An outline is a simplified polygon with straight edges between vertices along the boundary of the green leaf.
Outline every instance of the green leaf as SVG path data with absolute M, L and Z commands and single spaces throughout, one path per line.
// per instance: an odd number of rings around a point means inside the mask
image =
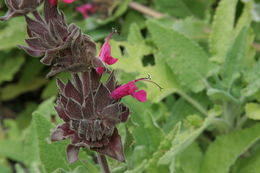
M 254 103 L 247 103 L 245 106 L 246 116 L 251 119 L 258 120 L 260 120 L 260 104 Z
M 176 161 L 177 168 L 175 169 L 179 170 L 177 172 L 181 171 L 183 173 L 199 173 L 201 163 L 203 158 L 203 154 L 198 143 L 196 142 L 194 142 L 181 153 L 177 156 Z
M 131 170 L 128 170 L 127 173 L 139 173 L 144 171 L 145 170 L 153 172 L 159 170 L 156 168 L 161 168 L 157 163 L 160 158 L 165 152 L 169 150 L 171 146 L 171 142 L 180 131 L 180 123 L 179 123 L 172 129 L 171 130 L 163 139 L 164 140 L 161 140 L 157 150 L 149 157 L 141 162 L 138 166 Z
M 259 149 L 255 151 L 252 151 L 251 156 L 248 157 L 243 160 L 243 164 L 239 165 L 239 170 L 236 171 L 239 173 L 258 173 L 260 169 L 260 151 Z
M 48 99 L 41 103 L 37 109 L 38 110 L 36 110 L 31 114 L 34 115 L 40 115 L 49 119 L 51 119 L 51 115 L 56 115 L 56 112 L 54 108 L 54 102 L 56 98 L 54 97 L 52 97 Z
M 151 158 L 150 157 L 148 161 L 145 166 L 145 167 L 149 172 L 153 170 L 155 171 L 158 166 L 159 168 L 158 162 L 161 157 L 168 151 L 170 150 L 171 146 L 171 144 L 174 139 L 180 132 L 181 124 L 179 123 L 173 128 L 172 128 L 170 132 L 167 134 L 163 140 L 161 140 L 160 144 L 156 152 L 154 152 Z
M 164 126 L 164 130 L 168 132 L 169 131 L 179 122 L 186 118 L 189 115 L 194 114 L 198 114 L 199 112 L 193 107 L 183 99 L 179 99 L 174 105 L 172 105 L 171 115 L 175 115 L 173 116 L 169 116 L 169 117 L 166 121 L 165 125 Z
M 211 0 L 207 1 L 191 0 L 157 0 L 155 1 L 154 2 L 155 6 L 158 10 L 163 12 L 164 13 L 177 17 L 185 17 L 195 15 L 193 16 L 199 17 L 203 17 L 205 14 L 205 8 L 209 6 L 212 1 Z
M 172 28 L 182 34 L 191 39 L 196 40 L 203 40 L 208 39 L 208 33 L 204 32 L 207 31 L 209 27 L 206 21 L 200 20 L 196 18 L 192 17 L 188 17 L 182 20 L 178 20 L 175 22 L 173 24 Z
M 17 56 L 13 56 L 9 54 L 1 53 L 0 56 L 0 67 L 2 76 L 1 74 L 0 77 L 0 85 L 3 82 L 7 81 L 11 81 L 16 72 L 19 70 L 24 61 L 24 57 L 19 55 Z
M 204 80 L 211 74 L 214 69 L 214 65 L 208 60 L 208 56 L 200 46 L 191 40 L 190 40 L 181 34 L 173 30 L 160 26 L 157 22 L 153 21 L 148 21 L 148 28 L 152 35 L 153 40 L 161 53 L 162 51 L 162 57 L 169 65 L 182 85 L 190 89 L 195 92 L 199 92 L 205 88 Z
M 36 133 L 36 138 L 37 146 L 39 153 L 40 160 L 43 165 L 44 169 L 48 172 L 52 172 L 58 168 L 62 168 L 66 170 L 71 170 L 71 168 L 68 164 L 68 162 L 66 156 L 66 152 L 65 152 L 67 143 L 68 142 L 64 141 L 53 143 L 51 143 L 50 140 L 51 129 L 53 129 L 54 128 L 52 124 L 44 117 L 40 114 L 35 113 L 33 116 L 32 126 L 31 130 L 35 131 Z M 32 152 L 36 152 L 35 151 L 31 151 L 31 153 L 33 154 Z
M 229 49 L 225 57 L 225 60 L 222 71 L 222 76 L 224 85 L 229 89 L 230 89 L 234 81 L 240 76 L 240 72 L 242 71 L 243 67 L 244 60 L 245 56 L 245 53 L 246 39 L 248 31 L 248 27 L 244 27 L 234 41 L 234 42 Z
M 260 87 L 260 61 L 258 61 L 253 68 L 248 70 L 248 71 L 245 72 L 245 80 L 247 84 L 247 86 L 243 89 L 241 93 L 242 93 L 243 96 L 247 97 L 251 96 L 259 91 Z
M 237 0 L 221 0 L 217 8 L 214 18 L 212 26 L 212 30 L 209 41 L 210 45 L 210 49 L 213 56 L 212 60 L 217 61 L 215 62 L 223 63 L 225 55 L 229 47 L 229 46 L 233 39 L 233 29 L 235 17 L 235 15 Z
M 126 15 L 124 23 L 124 25 L 122 25 L 121 33 L 124 34 L 128 34 L 132 24 L 135 23 L 142 29 L 145 28 L 145 19 L 143 15 L 138 12 L 134 11 L 129 11 Z
M 24 159 L 23 163 L 25 163 L 27 165 L 32 165 L 36 164 L 37 165 L 41 165 L 39 150 L 39 146 L 38 148 L 39 143 L 37 139 L 37 133 L 36 129 L 34 129 L 35 126 L 31 124 L 28 128 L 28 132 L 25 140 L 24 141 L 24 152 L 23 150 Z
M 217 137 L 217 138 L 209 147 L 205 155 L 204 159 L 200 173 L 228 173 L 229 171 L 230 166 L 232 166 L 235 162 L 239 156 L 249 149 L 260 137 L 260 124 L 257 124 L 253 126 L 246 129 L 240 130 L 235 131 L 225 135 Z
M 235 25 L 235 29 L 234 31 L 236 36 L 238 35 L 244 26 L 249 26 L 252 21 L 252 17 L 253 13 L 252 12 L 254 4 L 254 1 L 252 0 L 246 0 L 248 1 L 243 1 L 244 5 L 243 11 L 237 22 L 236 27 Z
M 26 28 L 25 23 L 23 18 L 15 18 L 13 19 L 8 21 L 8 26 L 4 28 L 4 29 L 0 31 L 0 39 L 1 41 L 0 50 L 9 49 L 17 46 L 24 43 L 24 39 L 26 36 Z
M 164 134 L 161 128 L 157 125 L 152 116 L 151 113 L 147 112 L 144 114 L 142 114 L 142 118 L 143 120 L 144 126 L 142 126 L 140 125 L 133 130 L 133 134 L 135 138 L 136 142 L 136 145 L 142 145 L 146 146 L 147 150 L 151 153 L 155 151 L 160 143 L 164 136 Z
M 176 136 L 172 142 L 172 145 L 169 151 L 166 152 L 160 159 L 158 163 L 158 164 L 167 165 L 171 163 L 172 158 L 174 158 L 180 153 L 186 149 L 190 144 L 194 142 L 194 141 L 204 130 L 206 128 L 211 124 L 213 123 L 213 118 L 214 120 L 215 115 L 210 115 L 212 116 L 209 116 L 205 119 L 204 120 L 203 124 L 198 128 L 194 129 L 194 127 L 189 128 L 185 130 L 184 130 Z

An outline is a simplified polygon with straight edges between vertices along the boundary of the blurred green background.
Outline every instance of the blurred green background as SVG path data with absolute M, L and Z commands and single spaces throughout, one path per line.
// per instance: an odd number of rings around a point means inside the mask
M 77 0 L 71 4 L 60 3 L 59 8 L 63 10 L 67 18 L 68 23 L 74 23 L 81 27 L 82 31 L 92 37 L 99 48 L 107 35 L 115 28 L 119 31 L 110 42 L 113 56 L 120 60 L 110 68 L 117 70 L 119 83 L 125 83 L 134 79 L 151 75 L 152 79 L 164 88 L 160 91 L 155 85 L 147 83 L 140 83 L 140 87 L 148 92 L 148 102 L 140 103 L 130 97 L 123 98 L 123 102 L 129 106 L 132 112 L 130 120 L 126 123 L 119 125 L 119 130 L 124 142 L 127 163 L 120 163 L 109 158 L 109 163 L 113 173 L 260 173 L 260 167 L 260 15 L 260 0 L 254 0 L 117 0 L 102 0 L 111 1 L 112 5 L 98 11 L 85 20 L 74 8 L 87 2 L 83 0 Z M 94 153 L 86 149 L 80 150 L 80 160 L 70 166 L 67 162 L 65 150 L 69 141 L 51 143 L 49 137 L 55 126 L 61 122 L 53 108 L 57 93 L 55 78 L 60 78 L 64 81 L 70 78 L 69 74 L 62 73 L 51 79 L 44 78 L 50 69 L 40 63 L 39 58 L 31 57 L 15 46 L 25 45 L 24 40 L 27 36 L 25 22 L 23 17 L 16 17 L 7 22 L 0 22 L 0 173 L 63 173 L 67 172 L 80 173 L 96 173 L 101 172 Z M 7 10 L 3 0 L 0 3 L 0 14 L 4 15 Z

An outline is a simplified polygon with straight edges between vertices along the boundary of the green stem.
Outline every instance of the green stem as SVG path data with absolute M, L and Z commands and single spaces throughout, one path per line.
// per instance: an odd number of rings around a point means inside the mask
M 244 115 L 243 117 L 238 120 L 236 127 L 238 129 L 242 129 L 243 126 L 248 119 L 247 116 Z
M 98 162 L 101 168 L 102 172 L 103 173 L 110 173 L 110 171 L 108 163 L 105 155 L 99 154 L 97 154 Z
M 177 93 L 188 102 L 199 111 L 203 114 L 203 115 L 208 116 L 208 113 L 206 109 L 199 103 L 187 94 L 184 92 L 180 90 L 178 90 Z

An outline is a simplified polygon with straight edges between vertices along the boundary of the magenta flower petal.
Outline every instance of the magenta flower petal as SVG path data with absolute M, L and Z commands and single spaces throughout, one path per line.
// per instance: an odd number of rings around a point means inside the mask
M 102 61 L 108 65 L 112 65 L 116 63 L 118 60 L 118 59 L 111 56 L 111 47 L 109 43 L 109 42 L 111 38 L 113 33 L 110 33 L 107 37 L 104 44 L 103 45 L 100 52 L 99 57 Z M 100 71 L 96 71 L 101 75 L 103 73 L 99 68 L 98 70 Z
M 105 69 L 104 67 L 97 67 L 96 70 L 99 75 L 102 75 Z
M 53 6 L 57 5 L 58 1 L 59 0 L 49 0 L 50 4 Z M 63 0 L 63 2 L 67 3 L 71 3 L 75 1 L 73 0 Z
M 72 145 L 68 145 L 67 150 L 67 156 L 69 163 L 73 163 L 78 160 L 78 155 L 80 147 L 79 147 Z
M 117 62 L 118 60 L 118 59 L 111 56 L 111 47 L 109 43 L 110 40 L 112 36 L 112 33 L 110 33 L 107 37 L 104 44 L 103 45 L 101 49 L 100 54 L 99 56 L 102 61 L 109 65 L 111 65 Z
M 63 2 L 67 3 L 71 3 L 75 1 L 73 0 L 63 0 Z
M 147 100 L 147 95 L 146 91 L 142 90 L 139 91 L 134 93 L 131 95 L 139 101 L 142 102 L 146 102 Z
M 143 90 L 137 91 L 135 90 L 139 90 L 138 89 L 135 84 L 135 82 L 140 81 L 138 80 L 142 80 L 143 79 L 139 79 L 137 80 L 131 81 L 128 83 L 121 86 L 117 88 L 113 91 L 112 90 L 111 97 L 115 99 L 120 99 L 125 96 L 130 95 L 138 100 L 138 101 L 142 102 L 146 102 L 147 99 L 147 95 L 145 91 Z
M 88 18 L 90 13 L 92 13 L 96 11 L 96 8 L 91 4 L 83 4 L 85 5 L 78 6 L 76 9 L 76 11 L 80 12 L 83 16 L 84 18 Z
M 135 87 L 135 83 L 136 82 L 132 81 L 126 84 L 122 85 L 114 90 L 113 92 L 112 90 L 111 97 L 115 99 L 120 99 L 125 96 L 133 94 L 137 89 L 136 85 Z

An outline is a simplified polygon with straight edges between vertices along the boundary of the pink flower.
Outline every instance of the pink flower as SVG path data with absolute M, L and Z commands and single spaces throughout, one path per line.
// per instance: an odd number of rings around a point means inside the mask
M 111 97 L 115 99 L 121 99 L 122 97 L 130 95 L 135 98 L 139 101 L 142 102 L 146 102 L 147 98 L 147 96 L 146 91 L 143 90 L 137 91 L 138 89 L 136 85 L 134 84 L 138 81 L 142 80 L 146 80 L 148 78 L 139 78 L 141 79 L 134 80 L 127 83 L 117 88 L 111 93 Z
M 58 1 L 59 0 L 49 0 L 50 4 L 53 6 L 57 5 Z M 75 1 L 76 0 L 63 0 L 63 2 L 67 3 L 71 3 Z
M 94 13 L 96 11 L 96 7 L 95 9 L 94 5 L 90 4 L 87 4 L 79 6 L 76 8 L 77 11 L 81 13 L 84 17 L 84 18 L 88 18 L 89 17 L 89 13 Z
M 111 65 L 117 62 L 118 60 L 118 59 L 111 56 L 111 47 L 109 43 L 110 40 L 114 32 L 113 32 L 109 34 L 106 39 L 105 42 L 102 47 L 100 52 L 99 57 L 103 62 L 109 65 Z M 104 67 L 100 67 L 96 68 L 96 71 L 100 74 L 98 75 L 102 75 L 105 69 Z
M 104 44 L 103 45 L 100 52 L 99 56 L 102 61 L 109 65 L 111 65 L 117 62 L 119 60 L 111 56 L 111 47 L 109 43 L 110 40 L 113 34 L 114 33 L 110 33 L 107 37 Z

